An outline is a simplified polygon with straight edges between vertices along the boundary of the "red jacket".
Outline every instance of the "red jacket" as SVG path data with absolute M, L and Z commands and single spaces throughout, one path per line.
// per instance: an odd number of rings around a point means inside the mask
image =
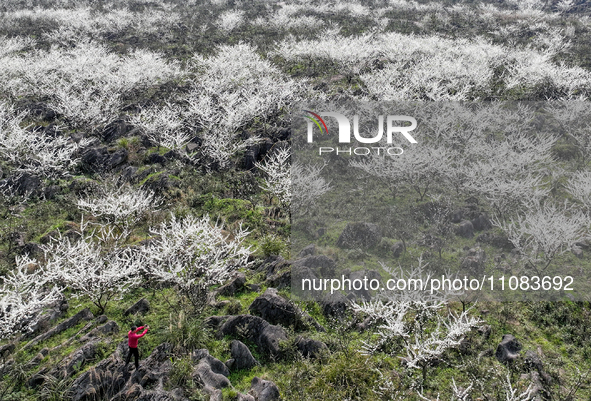
M 131 331 L 131 329 L 128 333 L 128 343 L 129 347 L 133 348 L 137 348 L 138 346 L 138 339 L 142 337 L 147 333 L 148 329 L 147 327 L 142 334 L 137 334 L 138 331 L 144 328 L 144 326 L 142 326 L 135 329 L 137 330 Z

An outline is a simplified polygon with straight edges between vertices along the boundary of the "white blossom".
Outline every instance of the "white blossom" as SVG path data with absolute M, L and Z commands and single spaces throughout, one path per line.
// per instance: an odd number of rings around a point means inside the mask
M 241 228 L 231 237 L 223 229 L 221 225 L 212 223 L 207 215 L 199 219 L 191 215 L 178 219 L 173 215 L 170 221 L 150 230 L 155 237 L 150 244 L 141 249 L 145 256 L 146 263 L 143 269 L 147 275 L 159 281 L 175 285 L 181 293 L 187 296 L 194 306 L 200 307 L 206 290 L 211 286 L 219 283 L 228 278 L 231 272 L 240 267 L 248 266 L 249 247 L 243 247 L 242 242 L 249 233 Z
M 509 240 L 522 256 L 534 266 L 536 262 L 543 262 L 542 272 L 546 269 L 555 257 L 571 249 L 574 244 L 588 237 L 591 224 L 591 217 L 587 214 L 570 206 L 566 202 L 562 207 L 551 203 L 532 205 L 530 209 L 518 215 L 513 220 L 503 221 L 497 216 L 491 219 L 492 225 L 503 229 Z
M 26 332 L 32 329 L 36 324 L 40 315 L 44 309 L 61 299 L 61 289 L 57 286 L 51 284 L 45 270 L 40 267 L 37 261 L 24 257 L 16 257 L 16 267 L 4 277 L 3 283 L 0 289 L 0 340 L 20 332 Z
M 141 252 L 134 248 L 114 249 L 105 248 L 96 240 L 95 233 L 82 231 L 80 239 L 73 241 L 67 237 L 58 237 L 46 245 L 41 245 L 45 255 L 45 271 L 52 281 L 72 290 L 73 298 L 87 297 L 98 307 L 100 314 L 104 312 L 109 302 L 114 299 L 119 299 L 129 290 L 140 283 L 139 273 L 144 264 Z

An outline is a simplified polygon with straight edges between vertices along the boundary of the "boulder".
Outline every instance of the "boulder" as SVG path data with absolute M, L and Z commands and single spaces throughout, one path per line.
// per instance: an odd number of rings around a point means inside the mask
M 327 317 L 333 317 L 340 318 L 344 317 L 350 302 L 343 294 L 339 293 L 335 293 L 333 294 L 328 294 L 320 301 L 320 305 L 322 309 L 323 314 Z
M 401 242 L 398 242 L 394 243 L 391 249 L 392 256 L 395 258 L 397 258 L 401 256 L 404 250 L 404 244 Z
M 311 339 L 300 336 L 296 340 L 296 346 L 298 350 L 304 357 L 311 358 L 317 358 L 321 356 L 324 351 L 325 353 L 328 349 L 327 345 L 321 341 Z
M 474 235 L 474 228 L 472 222 L 467 220 L 463 220 L 457 227 L 456 225 L 455 234 L 464 238 L 472 238 Z
M 202 361 L 206 362 L 214 373 L 224 375 L 222 376 L 228 377 L 230 373 L 227 367 L 224 363 L 210 355 L 208 349 L 200 349 L 192 352 L 191 357 L 192 362 L 197 364 Z
M 306 329 L 312 327 L 324 331 L 324 329 L 310 316 L 306 313 L 302 311 L 290 301 L 280 296 L 275 288 L 268 288 L 263 295 L 256 298 L 250 306 L 249 309 L 252 314 L 261 317 L 272 324 L 279 324 L 285 327 L 293 326 L 297 329 Z
M 107 143 L 109 143 L 123 137 L 136 135 L 135 134 L 139 131 L 132 125 L 123 119 L 119 119 L 108 124 L 104 129 L 101 134 L 103 140 Z
M 99 172 L 103 172 L 107 163 L 106 163 L 109 158 L 109 154 L 108 150 L 106 146 L 97 146 L 88 148 L 82 153 L 81 158 L 81 167 L 83 171 L 88 173 Z
M 125 149 L 119 149 L 108 157 L 106 164 L 107 165 L 109 169 L 113 169 L 121 165 L 127 161 L 129 152 Z
M 479 231 L 491 229 L 492 225 L 488 216 L 486 213 L 479 213 L 475 218 L 471 220 L 474 230 Z
M 28 173 L 19 173 L 0 181 L 0 187 L 6 185 L 13 188 L 18 195 L 36 195 L 40 193 L 42 186 L 41 180 L 38 176 Z
M 105 335 L 109 335 L 118 333 L 120 329 L 118 324 L 114 321 L 109 321 L 103 325 L 99 326 L 95 328 L 84 336 L 78 341 L 85 342 L 101 334 Z
M 382 237 L 379 227 L 375 224 L 364 222 L 357 222 L 355 223 L 349 223 L 345 228 L 337 240 L 336 245 L 341 248 L 353 249 L 356 248 L 367 249 L 372 248 L 379 244 Z
M 583 249 L 580 247 L 575 245 L 575 246 L 572 247 L 571 251 L 576 257 L 580 259 L 583 258 Z
M 517 340 L 513 335 L 509 334 L 504 334 L 501 342 L 498 346 L 495 355 L 499 362 L 504 363 L 510 363 L 517 359 L 522 348 L 521 344 Z
M 214 372 L 209 364 L 204 359 L 198 363 L 193 372 L 192 376 L 194 381 L 208 393 L 212 393 L 214 389 L 220 389 L 231 386 L 231 384 L 227 377 L 221 374 Z
M 244 273 L 238 272 L 229 282 L 220 287 L 216 291 L 217 295 L 228 296 L 232 296 L 237 292 L 243 289 L 246 283 L 246 278 Z
M 310 244 L 301 250 L 298 254 L 298 258 L 303 258 L 307 256 L 314 256 L 316 253 L 316 248 L 315 244 Z
M 280 398 L 280 393 L 278 387 L 271 381 L 264 380 L 257 377 L 254 377 L 251 383 L 251 388 L 248 395 L 252 395 L 256 401 L 278 401 Z
M 267 278 L 281 271 L 285 271 L 291 267 L 291 263 L 286 261 L 283 257 L 276 255 L 272 255 L 263 261 L 263 262 L 257 269 L 258 272 L 264 272 Z
M 229 371 L 225 364 L 210 355 L 206 349 L 201 349 L 194 352 L 191 356 L 192 360 L 198 364 L 194 369 L 192 375 L 193 380 L 207 393 L 210 395 L 210 399 L 221 399 L 221 388 L 230 387 L 231 384 L 227 377 L 229 375 Z
M 267 286 L 280 289 L 281 288 L 290 288 L 292 283 L 291 284 L 292 278 L 292 270 L 284 270 L 273 275 L 267 278 L 265 282 Z
M 267 353 L 271 355 L 278 355 L 280 352 L 280 342 L 288 340 L 287 333 L 282 327 L 274 325 L 259 317 L 250 315 L 239 315 L 235 316 L 217 316 L 206 319 L 206 324 L 217 328 L 219 336 L 229 336 L 249 341 L 253 343 L 259 347 L 259 351 Z
M 124 311 L 123 315 L 126 316 L 131 314 L 133 315 L 138 313 L 142 314 L 148 312 L 150 309 L 150 305 L 149 301 L 145 298 L 142 298 L 126 310 Z
M 316 274 L 314 275 L 323 276 L 331 276 L 335 274 L 336 268 L 336 264 L 334 260 L 324 255 L 318 255 L 316 256 L 308 256 L 297 260 L 292 263 L 292 271 L 295 266 L 300 267 L 307 267 Z
M 231 343 L 231 353 L 232 361 L 231 365 L 232 369 L 238 370 L 245 369 L 250 369 L 259 364 L 253 356 L 247 346 L 243 343 L 237 340 L 233 340 Z
M 87 307 L 70 318 L 59 324 L 52 329 L 47 332 L 36 337 L 24 346 L 23 349 L 27 349 L 35 345 L 40 342 L 45 340 L 70 328 L 76 326 L 79 322 L 84 321 L 90 320 L 94 318 L 94 316 Z

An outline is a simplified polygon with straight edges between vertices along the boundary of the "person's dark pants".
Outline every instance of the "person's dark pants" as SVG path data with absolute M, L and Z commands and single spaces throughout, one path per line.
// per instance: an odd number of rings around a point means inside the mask
M 135 358 L 135 363 L 136 371 L 139 367 L 139 355 L 138 348 L 135 348 L 129 347 L 129 352 L 126 361 L 126 365 L 130 362 L 132 354 Z

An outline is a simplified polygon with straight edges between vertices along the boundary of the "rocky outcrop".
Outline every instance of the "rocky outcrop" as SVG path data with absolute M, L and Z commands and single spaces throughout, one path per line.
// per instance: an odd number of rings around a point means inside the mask
M 82 374 L 75 380 L 70 389 L 73 401 L 93 401 L 99 399 L 108 399 L 112 401 L 137 400 L 187 400 L 178 389 L 170 391 L 164 390 L 164 386 L 172 369 L 172 362 L 170 361 L 172 345 L 164 343 L 155 348 L 148 358 L 141 361 L 139 369 L 132 371 L 124 365 L 127 354 L 127 345 L 126 341 L 119 344 L 116 350 L 113 354 Z
M 465 221 L 460 222 L 458 226 L 456 226 L 455 231 L 456 235 L 460 236 L 464 238 L 472 238 L 474 235 L 474 227 L 471 221 L 467 220 L 463 220 Z
M 375 224 L 364 222 L 357 222 L 355 223 L 349 223 L 345 228 L 337 240 L 336 245 L 341 248 L 354 249 L 354 248 L 369 249 L 374 247 L 379 244 L 382 237 L 379 227 Z
M 280 355 L 280 342 L 288 340 L 287 333 L 282 327 L 271 324 L 265 320 L 257 316 L 247 315 L 237 315 L 235 316 L 216 316 L 206 319 L 206 324 L 217 328 L 218 335 L 231 337 L 249 341 L 259 347 L 259 351 L 273 355 Z
M 201 349 L 196 351 L 191 355 L 192 359 L 197 365 L 194 369 L 192 376 L 193 380 L 212 398 L 219 397 L 221 388 L 230 387 L 231 384 L 227 377 L 229 375 L 229 371 L 225 364 L 210 355 L 206 349 Z
M 149 301 L 145 298 L 142 298 L 126 310 L 125 310 L 123 314 L 124 316 L 147 313 L 150 309 L 150 305 Z
M 240 273 L 235 274 L 233 278 L 227 283 L 223 285 L 216 290 L 216 295 L 227 296 L 231 296 L 244 288 L 246 283 L 246 278 L 244 273 L 238 272 Z
M 257 377 L 254 377 L 251 383 L 251 388 L 248 394 L 253 396 L 255 401 L 276 401 L 280 399 L 280 393 L 278 388 L 274 382 L 270 381 L 261 379 Z
M 85 342 L 91 339 L 101 335 L 109 335 L 118 333 L 120 329 L 118 324 L 114 321 L 109 321 L 103 325 L 97 327 L 92 330 L 84 336 L 78 341 Z
M 304 357 L 311 358 L 319 358 L 323 353 L 328 351 L 327 345 L 321 341 L 311 339 L 299 336 L 296 340 L 296 346 L 298 350 Z
M 501 342 L 498 346 L 495 355 L 498 361 L 502 363 L 510 363 L 517 359 L 522 348 L 521 344 L 517 340 L 513 335 L 509 334 L 504 334 Z
M 93 319 L 94 316 L 87 307 L 70 318 L 59 324 L 52 329 L 43 334 L 36 337 L 24 346 L 23 349 L 27 349 L 35 345 L 40 342 L 45 340 L 70 328 L 76 326 L 79 322 Z
M 312 327 L 318 330 L 325 331 L 314 319 L 291 302 L 280 296 L 275 288 L 268 288 L 263 295 L 257 297 L 249 307 L 250 312 L 255 315 L 261 317 L 272 324 L 279 324 L 285 327 L 295 326 L 295 328 L 304 330 Z
M 254 357 L 246 345 L 240 341 L 234 339 L 231 343 L 231 359 L 226 362 L 226 364 L 230 369 L 235 370 L 239 370 L 244 369 L 248 370 L 258 365 L 259 364 Z

